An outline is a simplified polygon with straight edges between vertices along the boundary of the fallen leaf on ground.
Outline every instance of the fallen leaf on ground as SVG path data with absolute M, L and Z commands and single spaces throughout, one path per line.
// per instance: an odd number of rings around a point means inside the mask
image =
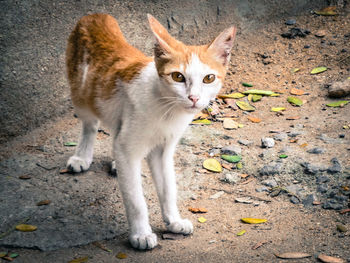
M 285 154 L 281 154 L 280 156 L 279 154 L 279 158 L 287 158 L 289 156 Z
M 342 107 L 346 105 L 348 102 L 349 104 L 349 101 L 345 101 L 345 100 L 343 101 L 339 101 L 326 104 L 326 106 L 331 107 Z
M 62 169 L 58 172 L 61 174 L 69 173 L 70 172 L 69 169 L 65 168 L 63 169 Z
M 232 166 L 228 164 L 224 163 L 223 162 L 222 167 L 228 170 L 231 170 L 232 168 Z
M 236 101 L 236 105 L 241 109 L 245 111 L 255 111 L 255 108 L 253 106 L 246 102 L 242 101 Z
M 220 163 L 220 161 L 219 163 L 216 159 L 210 158 L 208 159 L 206 159 L 203 163 L 203 167 L 208 170 L 214 172 L 222 172 L 222 167 Z
M 207 213 L 208 211 L 207 209 L 202 207 L 198 208 L 189 207 L 188 210 L 193 213 Z
M 300 116 L 290 116 L 285 119 L 287 120 L 296 120 L 300 119 Z
M 292 68 L 291 72 L 294 73 L 296 73 L 297 72 L 301 70 L 298 68 Z
M 271 111 L 276 112 L 278 112 L 286 110 L 286 108 L 284 107 L 273 107 L 272 106 Z
M 240 203 L 249 204 L 253 203 L 253 201 L 251 197 L 243 197 L 241 198 L 237 197 L 236 199 L 235 197 L 235 202 Z
M 256 117 L 250 116 L 247 117 L 251 122 L 256 123 L 260 123 L 261 121 L 262 120 Z
M 242 158 L 240 155 L 221 155 L 221 158 L 231 163 L 235 163 L 239 162 Z
M 74 259 L 68 262 L 69 263 L 80 263 L 87 262 L 88 261 L 88 257 L 86 256 L 87 257 L 82 257 Z
M 18 179 L 26 180 L 31 179 L 31 176 L 27 175 L 23 175 L 18 177 L 20 178 Z
M 127 254 L 120 252 L 116 255 L 116 258 L 121 259 L 126 259 L 127 258 Z
M 317 67 L 311 70 L 313 71 L 309 72 L 312 74 L 318 74 L 323 72 L 327 70 L 327 68 L 325 67 Z
M 195 120 L 191 122 L 191 124 L 195 124 L 210 125 L 212 122 L 210 120 L 206 119 L 198 119 L 200 120 Z
M 274 94 L 276 94 L 272 91 L 262 90 L 252 89 L 250 90 L 248 90 L 241 93 L 245 94 L 249 94 L 262 95 L 270 96 Z
M 223 122 L 223 128 L 226 129 L 230 130 L 231 129 L 237 129 L 239 124 L 231 118 L 225 118 Z
M 12 253 L 8 255 L 10 256 L 9 257 L 13 259 L 19 256 L 19 254 L 17 253 Z
M 241 93 L 237 92 L 236 93 L 226 94 L 221 94 L 217 95 L 218 98 L 225 99 L 237 99 L 247 96 Z
M 77 146 L 77 142 L 66 142 L 65 141 L 64 146 L 72 147 L 73 146 Z
M 0 258 L 2 258 L 6 256 L 7 254 L 7 252 L 0 252 Z
M 243 164 L 240 162 L 239 161 L 236 165 L 237 170 L 238 169 L 242 169 L 243 168 Z
M 168 233 L 163 233 L 162 235 L 162 239 L 169 240 L 178 240 L 185 239 L 186 237 L 185 235 L 181 234 L 177 234 L 170 232 L 166 232 Z
M 283 253 L 279 254 L 275 253 L 275 256 L 279 258 L 286 259 L 299 259 L 304 258 L 311 257 L 311 255 L 306 253 L 300 252 L 285 252 L 287 253 Z
M 345 263 L 346 261 L 340 258 L 330 256 L 323 254 L 319 254 L 317 258 L 321 261 L 327 263 Z
M 245 87 L 253 87 L 253 84 L 248 83 L 246 82 L 242 82 L 242 85 Z
M 350 212 L 350 208 L 347 208 L 342 210 L 341 209 L 340 214 L 344 214 Z
M 294 95 L 303 95 L 305 92 L 303 90 L 295 88 L 292 88 L 290 91 L 291 94 Z
M 304 148 L 308 145 L 308 143 L 304 143 L 300 145 L 299 146 L 299 147 Z
M 52 202 L 49 200 L 43 200 L 39 202 L 38 201 L 37 206 L 41 206 L 50 204 Z
M 256 250 L 257 249 L 263 245 L 267 243 L 267 241 L 262 241 L 260 242 L 259 242 L 252 247 L 252 250 Z
M 36 226 L 25 224 L 20 224 L 15 227 L 17 231 L 18 230 L 24 232 L 31 232 L 36 230 L 37 228 Z
M 253 94 L 252 99 L 250 99 L 254 102 L 260 101 L 262 99 L 262 95 L 259 95 Z
M 211 106 L 207 108 L 209 109 L 207 109 L 210 115 L 213 116 L 220 114 L 220 110 L 218 106 L 214 104 Z
M 245 223 L 252 224 L 256 224 L 268 222 L 267 221 L 266 219 L 249 218 L 241 218 L 241 222 L 242 221 Z
M 303 104 L 302 100 L 299 100 L 301 99 L 295 97 L 289 96 L 287 99 L 288 102 L 294 106 L 302 106 Z
M 243 178 L 245 178 L 249 176 L 248 174 L 240 174 L 239 176 Z
M 208 220 L 203 217 L 199 217 L 198 220 L 198 222 L 203 223 L 204 223 Z
M 101 249 L 107 252 L 112 252 L 112 250 L 107 248 L 99 242 L 97 241 L 95 242 L 92 243 L 92 244 Z
M 235 235 L 240 236 L 241 236 L 245 234 L 246 232 L 246 230 L 242 230 Z
M 210 116 L 209 115 L 209 114 L 201 112 L 199 113 L 194 116 L 194 120 L 201 119 L 205 119 Z
M 336 8 L 336 6 L 329 6 L 327 7 L 326 7 L 320 10 L 315 11 L 315 12 L 317 15 L 328 16 L 333 16 L 337 15 Z

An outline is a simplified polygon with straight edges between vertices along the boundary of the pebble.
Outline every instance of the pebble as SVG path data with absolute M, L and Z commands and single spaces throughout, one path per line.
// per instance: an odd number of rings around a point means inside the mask
M 307 49 L 311 47 L 310 45 L 304 45 L 304 48 Z
M 236 145 L 230 145 L 226 146 L 222 148 L 221 147 L 221 152 L 222 154 L 233 155 L 240 155 L 242 152 L 242 150 L 240 146 Z
M 318 30 L 315 34 L 316 37 L 322 38 L 326 35 L 326 31 L 324 30 Z
M 268 187 L 273 188 L 277 186 L 278 185 L 276 181 L 274 180 L 276 179 L 268 179 L 263 181 L 260 183 Z
M 209 153 L 209 154 L 211 157 L 219 155 L 221 151 L 219 150 L 221 149 L 215 148 L 214 148 L 210 150 Z
M 275 143 L 274 139 L 273 138 L 265 137 L 261 139 L 261 143 L 263 148 L 270 148 L 274 147 Z
M 291 185 L 286 186 L 286 190 L 290 193 L 294 194 L 295 195 L 299 195 L 303 190 L 300 186 L 293 184 Z
M 283 133 L 279 133 L 274 136 L 274 140 L 278 141 L 282 141 L 287 139 L 288 138 L 287 134 L 282 132 Z
M 306 198 L 302 200 L 302 202 L 305 207 L 309 207 L 313 206 L 313 202 L 315 201 L 315 198 L 313 194 L 310 194 L 309 196 L 308 194 Z
M 267 165 L 266 165 L 259 170 L 259 174 L 262 175 L 270 175 L 279 174 L 281 172 L 282 168 L 282 163 L 273 162 Z
M 321 184 L 317 186 L 317 192 L 322 193 L 326 193 L 328 189 L 328 186 L 325 184 Z
M 286 21 L 285 24 L 288 25 L 292 25 L 296 24 L 296 20 L 294 19 L 290 19 Z
M 316 174 L 320 172 L 326 171 L 327 169 L 326 167 L 318 165 L 307 163 L 302 163 L 302 165 L 304 168 L 305 173 L 310 174 Z
M 321 154 L 325 153 L 325 149 L 323 148 L 316 147 L 308 150 L 307 151 L 308 153 L 317 154 Z
M 329 173 L 337 173 L 341 172 L 342 168 L 342 167 L 338 159 L 337 158 L 333 158 L 332 160 L 331 158 L 331 161 L 333 165 L 328 168 L 327 171 Z
M 329 177 L 324 175 L 321 175 L 317 177 L 316 180 L 317 183 L 326 183 L 330 181 Z
M 263 186 L 261 187 L 259 187 L 254 190 L 257 192 L 269 192 L 269 189 L 267 187 Z
M 290 199 L 290 202 L 294 204 L 299 204 L 300 202 L 300 201 L 296 196 L 292 196 Z
M 224 191 L 220 191 L 210 196 L 209 199 L 217 199 L 222 196 L 225 192 Z
M 316 138 L 319 139 L 325 142 L 325 143 L 334 144 L 342 144 L 343 142 L 343 140 L 339 139 L 335 139 L 330 137 L 325 134 L 322 134 Z
M 238 142 L 239 143 L 243 145 L 248 146 L 252 144 L 253 144 L 253 142 L 248 140 L 243 139 L 239 139 Z
M 265 149 L 260 155 L 259 153 L 259 157 L 264 159 L 268 159 L 273 157 L 275 152 L 271 149 Z
M 228 174 L 224 174 L 220 180 L 227 183 L 234 184 L 238 183 L 241 179 L 241 178 L 238 174 L 234 173 L 226 173 Z
M 329 88 L 328 91 L 328 96 L 334 98 L 339 98 L 344 97 L 350 94 L 350 79 L 346 79 L 346 80 L 334 82 Z
M 325 209 L 329 209 L 340 210 L 344 208 L 343 204 L 339 203 L 335 200 L 331 199 L 332 200 L 328 200 L 321 206 Z
M 299 136 L 297 135 L 301 135 L 304 133 L 300 131 L 293 131 L 295 132 L 290 132 L 289 131 L 288 136 L 293 138 Z

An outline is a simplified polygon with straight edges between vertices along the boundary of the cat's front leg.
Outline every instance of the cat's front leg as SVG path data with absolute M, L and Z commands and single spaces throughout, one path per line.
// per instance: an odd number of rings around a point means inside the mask
M 158 146 L 148 155 L 147 160 L 151 170 L 156 186 L 159 199 L 161 206 L 163 218 L 164 221 L 168 230 L 174 233 L 191 234 L 193 231 L 193 226 L 191 222 L 187 219 L 182 219 L 179 213 L 176 201 L 177 201 L 176 179 L 175 176 L 173 160 L 173 155 L 175 150 L 176 144 L 172 142 L 172 144 L 162 146 Z
M 135 156 L 135 150 L 131 153 L 123 148 L 123 146 L 119 145 L 115 148 L 119 150 L 114 154 L 116 162 L 115 161 L 118 177 L 117 175 L 120 190 L 122 193 L 124 203 L 131 233 L 129 237 L 129 241 L 134 248 L 141 249 L 151 249 L 157 246 L 157 236 L 153 233 L 149 223 L 147 206 L 143 194 L 141 176 L 141 156 Z

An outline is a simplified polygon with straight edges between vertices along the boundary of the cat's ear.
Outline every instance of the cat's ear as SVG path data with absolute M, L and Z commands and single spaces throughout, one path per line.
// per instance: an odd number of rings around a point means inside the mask
M 208 45 L 208 51 L 212 52 L 214 55 L 216 60 L 220 62 L 225 66 L 227 66 L 229 62 L 230 58 L 231 49 L 232 49 L 236 33 L 236 27 L 232 26 L 232 27 L 226 29 L 216 37 L 212 43 Z
M 176 42 L 176 41 L 168 32 L 152 15 L 148 14 L 147 15 L 150 26 L 151 29 L 156 38 L 157 42 L 155 46 L 155 56 L 158 57 L 163 57 L 173 52 L 173 48 L 171 47 L 172 43 Z

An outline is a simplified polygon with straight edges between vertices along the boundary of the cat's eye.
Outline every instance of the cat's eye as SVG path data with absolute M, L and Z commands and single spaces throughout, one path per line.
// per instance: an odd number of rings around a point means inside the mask
M 172 79 L 177 82 L 185 82 L 185 77 L 179 72 L 173 72 L 172 74 L 171 72 Z
M 213 82 L 215 79 L 215 75 L 213 74 L 208 74 L 210 75 L 206 75 L 203 80 L 203 84 L 204 83 L 208 84 Z

